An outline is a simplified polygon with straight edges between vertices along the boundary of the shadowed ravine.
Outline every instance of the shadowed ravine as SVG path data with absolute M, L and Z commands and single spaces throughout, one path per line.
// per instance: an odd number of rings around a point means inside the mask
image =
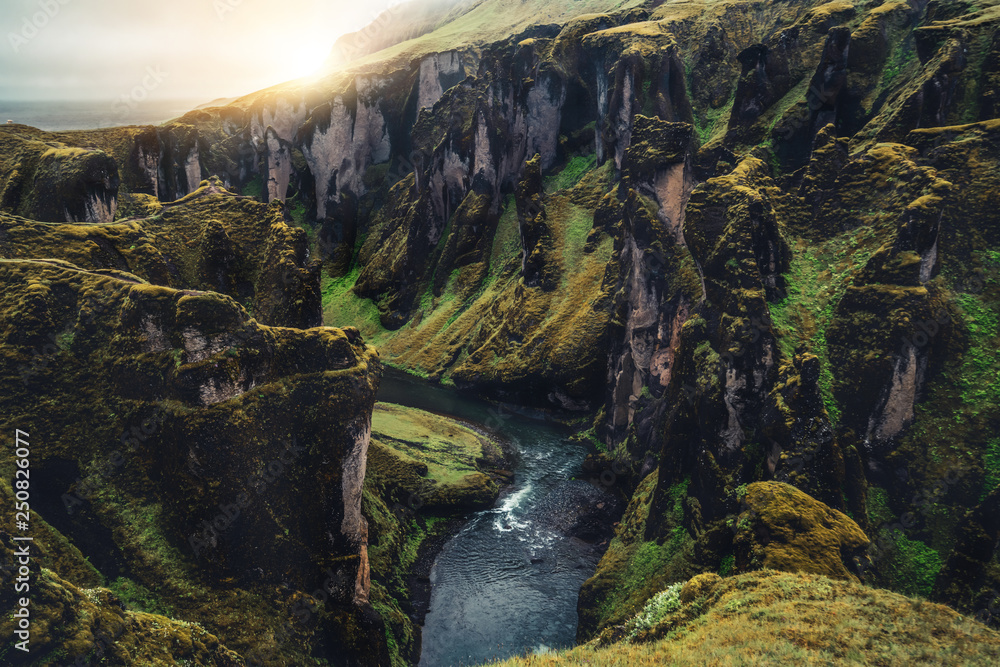
M 467 524 L 442 548 L 431 574 L 432 594 L 422 633 L 421 667 L 440 667 L 476 664 L 530 651 L 573 646 L 577 627 L 577 597 L 582 582 L 593 573 L 600 555 L 593 545 L 566 534 L 567 525 L 574 522 L 572 508 L 608 502 L 607 495 L 584 482 L 570 480 L 580 475 L 585 449 L 567 438 L 568 430 L 558 424 L 498 408 L 390 371 L 382 381 L 378 399 L 450 415 L 492 431 L 512 447 L 514 480 L 493 508 L 472 514 Z

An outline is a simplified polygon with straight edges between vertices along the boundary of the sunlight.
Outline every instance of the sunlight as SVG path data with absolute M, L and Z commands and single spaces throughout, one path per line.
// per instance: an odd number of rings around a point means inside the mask
M 324 42 L 318 42 L 300 46 L 289 53 L 282 66 L 283 72 L 288 79 L 294 79 L 311 77 L 318 72 L 330 53 L 330 45 Z

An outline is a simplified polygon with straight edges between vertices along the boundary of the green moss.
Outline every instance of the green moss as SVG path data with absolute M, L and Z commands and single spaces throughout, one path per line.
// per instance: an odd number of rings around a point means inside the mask
M 871 228 L 858 228 L 825 240 L 817 239 L 792 238 L 789 243 L 792 253 L 789 271 L 784 274 L 787 297 L 767 305 L 778 336 L 778 343 L 784 357 L 792 359 L 796 346 L 805 345 L 820 359 L 819 389 L 832 424 L 838 424 L 842 412 L 833 394 L 834 378 L 827 347 L 826 332 L 833 318 L 833 311 L 851 283 L 856 272 L 865 265 L 878 245 L 878 238 Z
M 242 188 L 242 195 L 256 198 L 260 201 L 264 201 L 264 186 L 262 178 L 259 174 L 255 174 L 253 178 Z
M 987 442 L 983 458 L 983 465 L 985 476 L 983 490 L 983 497 L 997 487 L 1000 483 L 1000 438 L 994 438 Z
M 588 172 L 596 166 L 596 154 L 591 154 L 571 157 L 562 169 L 545 177 L 544 182 L 544 191 L 549 194 L 574 187 L 582 178 Z
M 868 519 L 870 524 L 877 526 L 886 523 L 893 522 L 896 518 L 888 504 L 888 495 L 885 489 L 874 485 L 868 487 L 867 501 Z
M 59 334 L 56 340 L 56 344 L 62 351 L 68 351 L 72 346 L 75 336 L 75 330 L 69 329 Z
M 965 316 L 965 322 L 969 335 L 969 348 L 963 358 L 960 383 L 962 390 L 962 401 L 970 408 L 977 410 L 990 410 L 992 406 L 1000 406 L 1000 350 L 997 346 L 999 317 L 996 307 L 986 302 L 985 295 L 967 294 L 958 294 L 957 299 Z
M 672 512 L 672 517 L 676 523 L 680 524 L 683 519 L 683 505 L 688 496 L 687 491 L 690 484 L 690 478 L 686 478 L 671 486 L 667 492 L 667 496 L 670 500 L 670 504 Z
M 159 596 L 141 584 L 131 579 L 124 577 L 119 577 L 107 587 L 118 596 L 127 607 L 132 610 L 168 616 L 172 616 L 174 612 L 173 607 L 167 603 Z
M 328 326 L 356 326 L 365 338 L 377 345 L 380 335 L 386 332 L 381 324 L 377 305 L 369 299 L 359 297 L 352 291 L 360 273 L 360 267 L 356 264 L 347 275 L 336 278 L 325 276 L 321 279 L 321 289 L 324 324 Z
M 637 600 L 637 595 L 645 600 L 650 592 L 650 582 L 656 580 L 661 581 L 665 572 L 671 569 L 672 561 L 691 540 L 685 529 L 677 527 L 671 530 L 669 538 L 662 544 L 652 541 L 644 541 L 639 543 L 621 574 L 619 588 L 614 595 L 605 599 L 599 609 L 599 613 L 605 617 L 614 617 L 620 615 L 623 607 L 627 608 Z
M 885 565 L 892 571 L 893 589 L 906 595 L 928 598 L 932 593 L 937 576 L 944 563 L 944 559 L 934 550 L 921 541 L 909 538 L 903 531 L 883 529 L 882 534 L 888 536 L 892 545 Z
M 880 83 L 880 88 L 885 91 L 891 90 L 896 85 L 906 79 L 899 74 L 908 72 L 916 61 L 916 50 L 913 40 L 906 40 L 901 48 L 892 49 L 888 60 L 882 72 L 882 77 Z
M 519 261 L 521 252 L 520 237 L 516 208 L 513 195 L 508 195 L 504 202 L 503 212 L 500 217 L 494 237 L 489 259 L 489 267 L 486 285 L 494 284 L 506 268 L 519 268 Z
M 675 582 L 684 579 L 692 574 L 689 563 L 692 557 L 693 541 L 681 524 L 689 480 L 684 480 L 670 487 L 667 493 L 671 507 L 666 523 L 671 527 L 666 538 L 660 541 L 644 539 L 657 473 L 653 471 L 638 487 L 594 576 L 584 584 L 581 594 L 581 628 L 586 635 L 622 622 L 639 612 L 649 599 Z
M 292 202 L 291 206 L 289 209 L 289 214 L 293 222 L 297 226 L 302 227 L 305 222 L 307 211 L 304 203 L 300 198 L 296 197 Z
M 702 147 L 725 135 L 728 125 L 728 121 L 731 115 L 737 87 L 733 84 L 731 93 L 727 102 L 720 107 L 716 108 L 709 107 L 697 110 L 694 117 L 694 127 Z M 688 84 L 690 90 L 690 80 Z
M 593 226 L 594 219 L 593 212 L 579 206 L 569 205 L 569 214 L 565 219 L 564 224 L 563 239 L 561 245 L 564 265 L 569 267 L 576 266 L 582 257 L 587 238 Z

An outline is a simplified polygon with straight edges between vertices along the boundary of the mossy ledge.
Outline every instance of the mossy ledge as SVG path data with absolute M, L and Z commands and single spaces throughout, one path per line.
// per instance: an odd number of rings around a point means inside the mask
M 819 575 L 762 570 L 726 578 L 711 574 L 700 575 L 673 590 L 672 604 L 649 605 L 627 622 L 606 631 L 599 638 L 571 650 L 492 663 L 498 667 L 536 667 L 585 664 L 608 667 L 630 665 L 711 665 L 748 664 L 777 666 L 818 662 L 851 665 L 994 665 L 1000 657 L 1000 634 L 942 605 Z
M 229 296 L 149 285 L 140 280 L 84 270 L 59 260 L 0 260 L 2 327 L 3 428 L 31 433 L 35 508 L 48 524 L 66 536 L 109 582 L 125 577 L 152 594 L 151 604 L 177 620 L 196 623 L 239 655 L 266 665 L 318 663 L 347 656 L 360 664 L 381 665 L 389 658 L 383 622 L 371 606 L 366 523 L 361 511 L 372 407 L 381 372 L 378 354 L 354 331 L 324 327 L 302 330 L 262 326 Z M 83 644 L 72 639 L 73 626 L 53 625 L 47 631 L 47 647 L 70 660 Z M 65 551 L 49 550 L 37 564 L 89 586 L 94 583 L 83 569 L 64 567 Z M 78 595 L 55 579 L 50 590 Z M 5 475 L 12 475 L 10 449 L 2 461 Z M 23 665 L 22 652 L 8 652 L 7 658 Z M 9 637 L 11 618 L 1 620 Z

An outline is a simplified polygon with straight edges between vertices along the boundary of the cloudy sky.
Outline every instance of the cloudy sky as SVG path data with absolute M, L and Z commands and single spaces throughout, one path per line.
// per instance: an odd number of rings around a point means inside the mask
M 377 0 L 0 0 L 0 25 L 3 42 L 0 46 L 0 100 L 113 100 L 141 85 L 148 88 L 148 99 L 211 99 L 241 95 L 278 83 L 310 74 L 327 58 L 337 37 L 365 26 L 395 0 Z

